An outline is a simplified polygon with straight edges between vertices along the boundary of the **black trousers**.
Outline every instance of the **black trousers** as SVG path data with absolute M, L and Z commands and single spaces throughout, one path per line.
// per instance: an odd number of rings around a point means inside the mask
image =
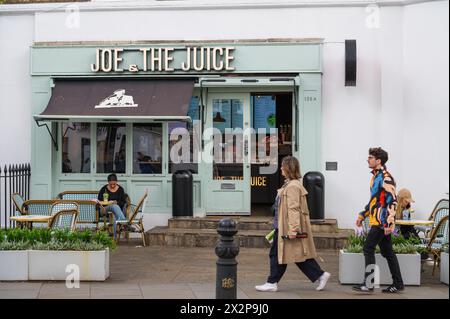
M 386 236 L 384 233 L 384 229 L 380 227 L 372 226 L 365 241 L 363 251 L 364 251 L 365 261 L 366 270 L 369 265 L 373 265 L 376 263 L 375 256 L 375 250 L 377 245 L 379 245 L 381 252 L 382 256 L 387 259 L 388 264 L 393 280 L 393 284 L 399 287 L 403 287 L 403 282 L 399 265 L 398 260 L 396 255 L 393 251 L 392 244 L 391 235 Z M 365 274 L 365 283 L 367 283 L 368 276 L 372 274 L 372 271 L 366 271 Z
M 268 283 L 278 283 L 281 279 L 285 272 L 287 268 L 287 264 L 278 264 L 278 228 L 274 234 L 274 238 L 272 244 L 269 255 L 270 261 L 270 274 L 267 280 Z M 324 272 L 320 267 L 320 266 L 315 259 L 309 259 L 302 262 L 295 263 L 299 269 L 313 282 L 317 281 L 323 274 Z

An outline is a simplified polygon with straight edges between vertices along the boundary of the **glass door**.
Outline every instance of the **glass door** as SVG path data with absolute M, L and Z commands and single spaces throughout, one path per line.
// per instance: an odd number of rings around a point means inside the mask
M 210 139 L 205 141 L 205 150 L 209 157 L 206 161 L 207 171 L 206 175 L 207 181 L 206 211 L 208 215 L 250 215 L 250 167 L 249 156 L 251 139 L 249 134 L 250 124 L 250 108 L 249 104 L 250 94 L 216 93 L 208 96 L 207 110 L 205 130 L 206 134 Z

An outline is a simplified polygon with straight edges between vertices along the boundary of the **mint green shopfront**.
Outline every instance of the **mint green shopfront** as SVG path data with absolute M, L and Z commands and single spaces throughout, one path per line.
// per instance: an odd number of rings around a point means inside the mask
M 32 127 L 31 131 L 32 163 L 31 198 L 36 199 L 54 198 L 58 193 L 69 190 L 96 190 L 105 184 L 107 175 L 115 171 L 121 184 L 135 203 L 147 189 L 149 194 L 144 213 L 144 222 L 153 226 L 165 224 L 172 215 L 172 174 L 178 167 L 169 160 L 170 144 L 169 133 L 174 128 L 193 122 L 200 123 L 202 132 L 208 128 L 222 128 L 277 127 L 283 134 L 279 150 L 280 155 L 293 155 L 300 158 L 302 173 L 321 170 L 321 117 L 322 41 L 314 39 L 300 40 L 289 39 L 273 41 L 259 40 L 232 42 L 219 41 L 158 43 L 154 42 L 105 44 L 101 43 L 37 43 L 31 47 L 32 109 Z M 42 116 L 59 85 L 85 80 L 89 83 L 121 81 L 131 86 L 136 80 L 163 83 L 187 80 L 192 81 L 192 95 L 187 113 L 176 117 L 154 116 L 125 116 L 121 117 L 79 116 L 74 109 L 70 116 Z M 201 161 L 192 165 L 194 180 L 193 194 L 194 216 L 219 215 L 254 215 L 256 210 L 268 211 L 274 191 L 280 182 L 279 172 L 268 177 L 258 174 L 251 164 L 242 163 L 227 173 L 226 167 L 217 174 L 217 168 L 211 163 Z M 71 99 L 62 97 L 59 101 L 62 108 Z M 264 122 L 268 111 L 272 110 L 273 120 Z

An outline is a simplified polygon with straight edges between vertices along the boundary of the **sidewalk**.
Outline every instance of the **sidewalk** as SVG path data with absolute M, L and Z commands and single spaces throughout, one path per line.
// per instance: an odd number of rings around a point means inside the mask
M 92 298 L 98 299 L 120 298 L 195 299 L 207 299 L 215 297 L 216 257 L 212 248 L 144 247 L 136 246 L 140 242 L 131 240 L 129 244 L 122 244 L 111 255 L 110 278 L 105 282 L 82 282 L 79 289 L 67 289 L 64 282 L 0 282 L 0 299 L 13 298 Z M 338 284 L 338 251 L 318 251 L 324 262 L 319 261 L 323 268 L 333 274 L 325 291 L 319 292 L 315 291 L 316 284 L 311 284 L 295 265 L 289 265 L 285 275 L 279 285 L 279 291 L 275 293 L 264 293 L 255 291 L 254 286 L 265 282 L 268 271 L 268 249 L 241 248 L 238 258 L 238 298 L 243 299 L 360 299 L 385 299 L 386 295 L 378 291 L 371 295 L 360 295 L 351 291 L 351 286 Z M 439 282 L 439 274 L 431 276 L 432 264 L 426 264 L 422 276 L 422 285 L 418 287 L 408 286 L 403 293 L 388 296 L 389 298 L 404 299 L 449 299 L 449 287 Z

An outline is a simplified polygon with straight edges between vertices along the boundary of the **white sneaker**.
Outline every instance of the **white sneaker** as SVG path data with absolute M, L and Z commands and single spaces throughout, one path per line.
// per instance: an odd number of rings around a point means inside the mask
M 315 289 L 318 291 L 320 291 L 324 289 L 331 275 L 331 274 L 327 272 L 323 272 L 325 273 L 319 278 L 319 286 Z
M 277 283 L 266 283 L 263 285 L 255 286 L 255 289 L 259 291 L 268 292 L 276 292 L 277 290 Z

